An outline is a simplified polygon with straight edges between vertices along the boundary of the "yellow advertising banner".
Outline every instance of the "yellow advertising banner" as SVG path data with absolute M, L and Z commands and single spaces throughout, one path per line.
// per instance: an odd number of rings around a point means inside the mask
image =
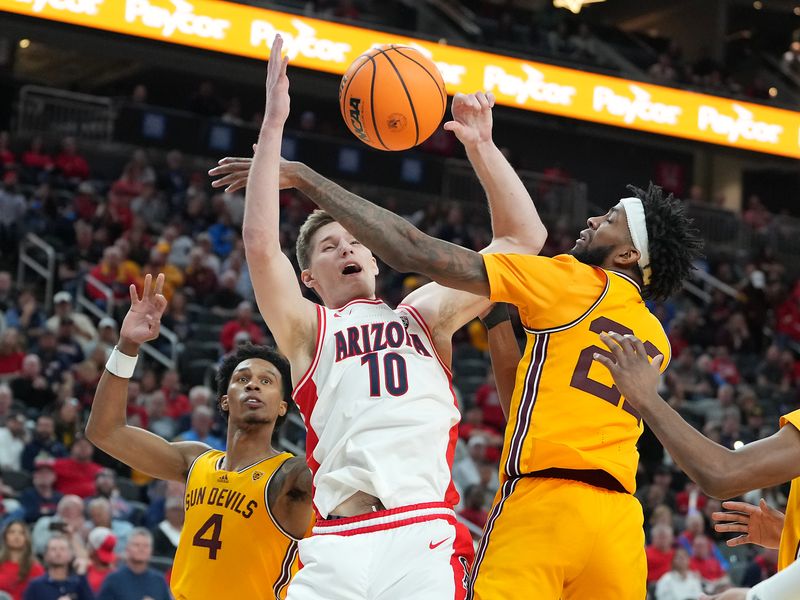
M 351 26 L 219 0 L 0 0 L 0 10 L 29 16 L 251 58 L 265 59 L 276 32 L 285 37 L 284 47 L 292 65 L 341 75 L 358 55 L 376 45 L 390 43 L 411 45 L 432 59 L 440 69 L 450 94 L 481 90 L 492 91 L 500 104 L 534 111 L 771 154 L 800 158 L 800 112 L 787 110 L 665 87 L 426 41 L 406 36 Z

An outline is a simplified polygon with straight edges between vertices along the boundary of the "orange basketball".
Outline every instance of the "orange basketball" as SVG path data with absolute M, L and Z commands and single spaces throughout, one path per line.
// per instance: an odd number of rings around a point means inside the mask
M 447 96 L 442 76 L 433 62 L 414 48 L 392 44 L 373 48 L 356 58 L 343 76 L 339 90 L 340 109 L 345 122 L 352 133 L 366 144 L 381 150 L 399 151 L 411 148 L 423 142 L 435 131 L 442 119 L 446 108 Z

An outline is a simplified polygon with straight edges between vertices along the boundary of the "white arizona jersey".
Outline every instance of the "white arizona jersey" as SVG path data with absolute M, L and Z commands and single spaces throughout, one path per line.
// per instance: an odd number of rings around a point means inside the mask
M 430 502 L 458 503 L 458 495 L 452 483 L 451 470 L 460 416 L 452 388 L 450 371 L 438 357 L 426 325 L 413 307 L 402 305 L 395 311 L 380 300 L 356 300 L 336 310 L 318 306 L 318 330 L 315 356 L 308 371 L 297 384 L 293 396 L 301 411 L 307 430 L 306 450 L 308 463 L 313 473 L 314 505 L 319 515 L 325 519 L 333 509 L 359 491 L 378 497 L 387 509 Z

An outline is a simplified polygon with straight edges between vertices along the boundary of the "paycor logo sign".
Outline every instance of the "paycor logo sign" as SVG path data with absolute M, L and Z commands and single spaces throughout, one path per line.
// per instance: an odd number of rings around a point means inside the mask
M 79 15 L 97 15 L 99 11 L 99 7 L 105 0 L 18 0 L 19 2 L 32 5 L 32 9 L 34 13 L 39 14 L 47 8 L 64 11 Z
M 158 29 L 164 37 L 169 38 L 177 31 L 185 34 L 207 39 L 225 40 L 226 32 L 232 26 L 229 20 L 197 14 L 194 5 L 184 0 L 170 0 L 172 7 L 168 8 L 151 3 L 150 0 L 126 0 L 125 11 L 125 18 L 127 22 L 132 23 L 138 22 L 147 27 Z

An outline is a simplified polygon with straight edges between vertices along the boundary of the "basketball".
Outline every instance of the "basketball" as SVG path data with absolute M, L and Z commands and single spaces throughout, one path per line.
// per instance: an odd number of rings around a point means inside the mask
M 423 142 L 435 131 L 442 119 L 446 108 L 447 98 L 443 79 L 436 65 L 416 49 L 392 44 L 373 48 L 356 58 L 344 74 L 339 89 L 339 99 L 341 112 L 347 126 L 353 134 L 365 143 L 380 150 L 396 151 L 409 149 Z

